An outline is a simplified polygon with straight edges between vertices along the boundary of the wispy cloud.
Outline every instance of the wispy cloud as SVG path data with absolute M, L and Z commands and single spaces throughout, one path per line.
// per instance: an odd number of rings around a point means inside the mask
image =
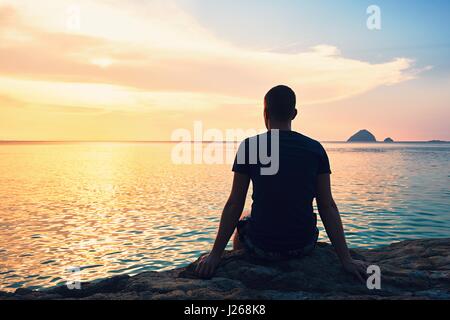
M 50 0 L 42 1 L 38 6 L 32 1 L 0 1 L 0 75 L 2 84 L 0 94 L 26 95 L 36 102 L 57 105 L 87 105 L 106 108 L 178 108 L 183 105 L 207 107 L 213 107 L 231 102 L 235 104 L 257 104 L 264 92 L 274 84 L 283 83 L 290 85 L 298 91 L 302 104 L 312 104 L 348 98 L 381 86 L 395 84 L 414 78 L 413 59 L 399 58 L 383 63 L 374 64 L 344 57 L 336 47 L 321 44 L 306 51 L 286 54 L 243 49 L 219 39 L 171 2 L 153 1 L 138 6 L 134 3 L 127 4 L 123 1 L 77 1 L 81 14 L 81 30 L 75 33 L 65 29 L 66 9 L 74 2 Z

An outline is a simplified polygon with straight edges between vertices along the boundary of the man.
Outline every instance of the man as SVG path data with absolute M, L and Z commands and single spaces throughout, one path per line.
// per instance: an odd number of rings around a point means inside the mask
M 201 259 L 195 271 L 202 277 L 209 278 L 214 274 L 223 253 L 235 229 L 237 230 L 233 243 L 235 251 L 243 249 L 260 258 L 273 260 L 299 257 L 309 254 L 314 248 L 318 238 L 317 219 L 313 209 L 313 200 L 316 199 L 318 210 L 328 235 L 345 270 L 351 273 L 363 282 L 366 275 L 366 266 L 364 262 L 352 259 L 349 253 L 338 209 L 332 197 L 330 178 L 331 171 L 327 155 L 320 143 L 292 130 L 291 125 L 297 114 L 295 94 L 288 86 L 276 86 L 268 92 L 264 100 L 264 116 L 267 133 L 244 141 L 241 145 L 233 167 L 234 179 L 231 193 L 223 211 L 217 236 L 212 251 Z M 261 169 L 265 165 L 260 161 L 251 161 L 258 153 L 262 141 L 272 146 L 276 143 L 277 148 L 270 148 L 271 157 L 277 156 L 278 170 L 274 175 L 263 175 Z M 253 185 L 253 203 L 250 217 L 240 221 L 250 181 Z M 257 141 L 257 149 L 250 147 L 251 141 Z M 239 156 L 239 151 L 244 153 Z

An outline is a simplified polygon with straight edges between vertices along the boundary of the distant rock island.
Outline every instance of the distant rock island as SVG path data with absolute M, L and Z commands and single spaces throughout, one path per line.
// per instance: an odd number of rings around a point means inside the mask
M 393 139 L 389 137 L 390 138 L 387 138 L 383 141 L 386 143 L 392 143 L 395 141 Z
M 377 141 L 374 135 L 367 130 L 363 129 L 365 130 L 361 130 L 348 139 L 347 143 L 348 142 L 375 142 Z

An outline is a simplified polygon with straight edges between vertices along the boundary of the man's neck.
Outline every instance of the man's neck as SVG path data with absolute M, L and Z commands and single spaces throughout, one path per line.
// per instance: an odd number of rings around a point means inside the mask
M 290 131 L 292 131 L 292 127 L 291 123 L 270 123 L 270 130 Z

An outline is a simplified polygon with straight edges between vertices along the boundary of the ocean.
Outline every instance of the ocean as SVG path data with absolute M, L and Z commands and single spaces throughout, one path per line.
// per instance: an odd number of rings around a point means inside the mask
M 146 271 L 164 270 L 186 265 L 211 248 L 222 210 L 231 187 L 232 176 L 230 163 L 210 165 L 204 164 L 181 165 L 173 163 L 172 152 L 175 144 L 167 143 L 0 143 L 0 290 L 12 291 L 20 287 L 42 288 L 64 283 L 73 276 L 70 268 L 75 268 L 78 280 L 87 281 L 122 274 L 135 274 Z M 331 160 L 333 192 L 341 213 L 350 247 L 372 248 L 407 239 L 450 237 L 450 144 L 413 143 L 369 144 L 323 143 Z M 320 241 L 329 241 L 320 223 Z M 235 144 L 220 144 L 225 149 L 234 152 Z M 251 207 L 250 193 L 246 205 L 246 213 Z

